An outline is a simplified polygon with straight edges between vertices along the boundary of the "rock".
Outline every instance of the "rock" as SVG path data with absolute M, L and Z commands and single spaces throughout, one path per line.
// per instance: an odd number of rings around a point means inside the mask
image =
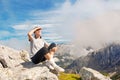
M 0 62 L 0 68 L 3 68 L 3 66 Z
M 58 80 L 57 76 L 49 71 L 49 70 L 45 65 L 40 63 L 41 64 L 37 64 L 37 65 L 32 63 L 30 60 L 28 52 L 23 50 L 22 51 L 18 51 L 8 47 L 4 46 L 0 46 L 0 80 Z
M 26 61 L 30 61 L 30 57 L 28 52 L 24 50 L 22 50 L 21 52 L 20 50 L 20 55 L 22 60 Z
M 0 80 L 15 80 L 13 76 L 13 71 L 9 70 L 11 69 L 5 68 L 0 68 Z
M 54 61 L 56 62 L 60 62 L 60 60 L 56 57 L 54 57 Z
M 3 68 L 7 68 L 8 67 L 6 62 L 1 56 L 0 59 L 0 64 L 1 62 L 0 67 Z
M 80 75 L 82 79 L 83 80 L 112 80 L 107 76 L 102 75 L 100 72 L 99 72 L 90 68 L 83 67 L 80 71 Z
M 20 75 L 18 78 L 18 80 L 58 80 L 57 77 L 58 76 L 56 76 L 52 73 L 48 71 L 50 70 L 46 67 L 35 67 L 33 68 L 24 70 Z
M 13 49 L 5 46 L 0 46 L 0 58 L 3 59 L 3 60 L 6 64 L 5 65 L 11 68 L 15 67 L 15 66 L 20 64 L 20 63 L 24 62 L 21 58 L 20 53 L 19 55 L 19 51 Z

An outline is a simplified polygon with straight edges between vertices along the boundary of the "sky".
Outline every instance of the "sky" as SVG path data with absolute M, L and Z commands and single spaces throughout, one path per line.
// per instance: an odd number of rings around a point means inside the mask
M 90 43 L 94 43 L 96 44 L 104 42 L 117 41 L 115 40 L 119 41 L 120 39 L 118 34 L 120 33 L 119 23 L 120 17 L 119 13 L 120 7 L 120 0 L 28 0 L 22 0 L 24 1 L 18 0 L 0 0 L 0 44 L 12 47 L 16 49 L 28 49 L 29 43 L 27 37 L 27 35 L 28 31 L 32 30 L 35 26 L 40 26 L 43 28 L 42 33 L 43 38 L 47 41 L 51 43 L 51 42 L 60 43 L 64 43 L 77 42 L 76 44 L 80 43 L 80 45 L 79 46 L 88 44 L 93 45 Z M 107 35 L 108 39 L 105 39 Z

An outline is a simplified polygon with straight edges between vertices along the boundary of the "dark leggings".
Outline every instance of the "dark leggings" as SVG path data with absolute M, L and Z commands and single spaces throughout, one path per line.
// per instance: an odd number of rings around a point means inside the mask
M 49 54 L 50 49 L 52 49 L 52 48 L 57 46 L 55 45 L 57 44 L 54 43 L 50 44 L 50 46 L 48 48 L 44 47 L 41 48 L 31 59 L 34 64 L 37 64 L 46 60 L 45 56 L 48 52 Z

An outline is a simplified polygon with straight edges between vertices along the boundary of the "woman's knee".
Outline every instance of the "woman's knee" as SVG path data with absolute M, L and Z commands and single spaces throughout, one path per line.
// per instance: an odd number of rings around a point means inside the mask
M 48 53 L 44 55 L 47 60 L 50 60 L 51 58 L 51 57 L 50 53 Z
M 53 49 L 55 47 L 57 47 L 55 43 L 51 43 L 49 47 L 48 46 L 48 50 Z

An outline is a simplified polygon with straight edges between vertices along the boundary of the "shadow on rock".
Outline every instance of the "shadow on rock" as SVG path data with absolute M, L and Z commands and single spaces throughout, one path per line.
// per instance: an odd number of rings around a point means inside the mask
M 44 67 L 45 65 L 41 63 L 37 64 L 32 63 L 34 62 L 28 61 L 29 62 L 24 62 L 20 64 L 25 68 L 29 68 L 38 67 Z

